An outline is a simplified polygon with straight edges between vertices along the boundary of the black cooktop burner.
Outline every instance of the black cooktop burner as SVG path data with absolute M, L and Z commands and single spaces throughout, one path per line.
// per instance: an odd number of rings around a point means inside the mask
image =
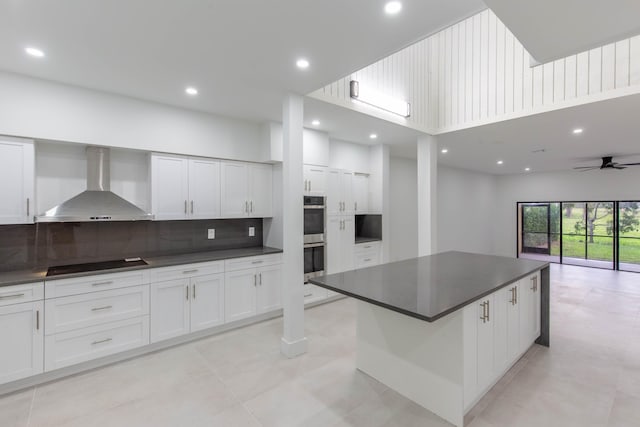
M 140 258 L 131 258 L 129 259 L 125 259 L 90 263 L 66 265 L 60 266 L 49 267 L 46 276 L 48 277 L 66 274 L 94 271 L 105 270 L 135 266 L 148 265 L 145 261 Z

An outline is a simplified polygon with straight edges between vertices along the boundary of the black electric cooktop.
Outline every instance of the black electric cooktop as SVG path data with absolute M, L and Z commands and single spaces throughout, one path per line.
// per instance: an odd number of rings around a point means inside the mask
M 114 260 L 90 263 L 77 264 L 58 266 L 49 267 L 46 276 L 49 277 L 66 274 L 105 270 L 137 266 L 148 265 L 145 261 L 140 258 L 130 258 L 126 259 Z

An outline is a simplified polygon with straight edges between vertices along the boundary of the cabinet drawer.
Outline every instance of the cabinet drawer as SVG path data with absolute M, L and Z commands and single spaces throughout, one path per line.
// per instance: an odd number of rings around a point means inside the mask
M 150 271 L 150 279 L 152 283 L 172 280 L 220 273 L 224 273 L 224 261 L 214 261 L 216 262 L 211 262 L 187 264 L 176 266 L 166 267 L 154 269 Z
M 45 298 L 47 299 L 107 290 L 148 284 L 148 276 L 147 271 L 131 271 L 127 272 L 95 275 L 83 277 L 54 280 L 46 280 Z
M 240 258 L 233 259 L 225 261 L 225 272 L 233 271 L 259 267 L 273 265 L 282 263 L 282 256 L 281 252 L 276 254 L 250 257 Z
M 45 333 L 49 335 L 97 325 L 109 322 L 147 315 L 149 314 L 149 285 L 124 288 L 85 294 L 45 300 Z
M 2 287 L 0 287 L 0 306 L 12 305 L 14 304 L 42 300 L 44 296 L 44 286 L 43 282 L 24 284 Z
M 106 324 L 48 336 L 45 337 L 45 372 L 86 361 L 139 347 L 149 343 L 149 320 L 148 316 L 141 317 L 113 322 Z
M 373 241 L 375 242 L 359 243 L 355 245 L 355 250 L 356 252 L 367 251 L 380 251 L 381 249 L 381 242 L 379 241 Z
M 379 254 L 376 252 L 366 252 L 364 253 L 357 253 L 354 260 L 355 268 L 357 269 L 375 266 L 379 264 Z

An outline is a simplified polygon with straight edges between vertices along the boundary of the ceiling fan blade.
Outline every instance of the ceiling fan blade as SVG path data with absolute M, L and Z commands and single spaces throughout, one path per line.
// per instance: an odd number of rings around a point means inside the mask
M 628 166 L 633 166 L 640 165 L 640 163 L 620 163 L 617 165 Z
M 617 169 L 626 169 L 626 166 L 622 166 L 618 164 L 617 164 L 613 166 L 612 167 L 612 168 Z
M 582 167 L 575 167 L 572 169 L 579 170 L 587 170 L 598 169 L 601 167 L 599 166 L 586 166 Z

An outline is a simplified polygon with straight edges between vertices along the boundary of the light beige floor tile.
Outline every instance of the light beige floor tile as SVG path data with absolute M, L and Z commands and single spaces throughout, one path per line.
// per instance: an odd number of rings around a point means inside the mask
M 635 427 L 640 426 L 640 397 L 636 396 L 631 396 L 620 392 L 616 393 L 613 405 L 608 422 L 608 427 Z
M 0 426 L 5 427 L 23 427 L 27 426 L 34 393 L 34 389 L 29 389 L 24 391 L 11 394 L 0 398 Z

